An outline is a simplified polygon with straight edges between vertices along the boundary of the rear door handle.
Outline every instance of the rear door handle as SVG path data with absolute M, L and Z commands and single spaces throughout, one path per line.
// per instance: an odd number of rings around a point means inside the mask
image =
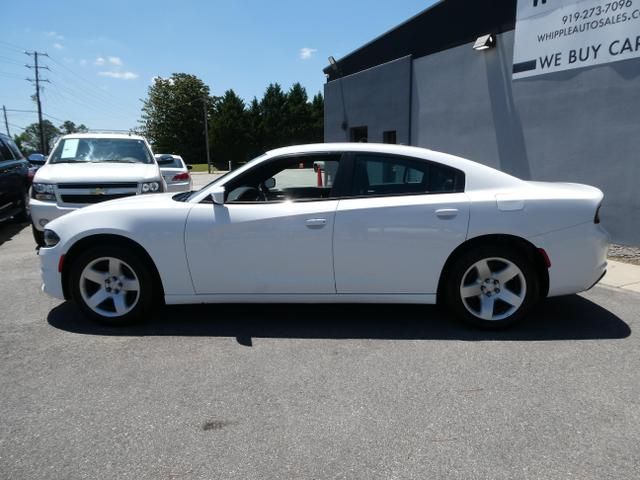
M 453 208 L 449 208 L 451 209 L 439 209 L 435 211 L 436 216 L 442 219 L 449 219 L 454 218 L 458 215 L 459 211 L 460 210 Z
M 327 224 L 327 220 L 324 218 L 312 218 L 305 221 L 307 228 L 317 229 L 322 228 Z

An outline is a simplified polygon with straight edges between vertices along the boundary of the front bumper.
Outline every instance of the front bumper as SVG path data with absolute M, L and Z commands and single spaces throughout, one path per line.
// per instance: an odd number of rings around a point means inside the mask
M 59 269 L 61 253 L 58 248 L 54 247 L 52 248 L 40 248 L 38 252 L 40 263 L 40 268 L 42 283 L 42 291 L 48 295 L 58 299 L 65 300 L 62 282 L 62 276 L 58 269 Z
M 77 207 L 61 207 L 54 202 L 45 202 L 30 198 L 30 204 L 31 216 L 32 222 L 35 228 L 40 231 L 44 231 L 46 224 L 53 220 L 66 214 L 75 211 Z

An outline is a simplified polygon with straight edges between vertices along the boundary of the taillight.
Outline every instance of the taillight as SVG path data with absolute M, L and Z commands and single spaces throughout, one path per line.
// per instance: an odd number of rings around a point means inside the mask
M 540 248 L 538 250 L 544 262 L 547 269 L 551 268 L 551 261 L 547 253 L 544 249 Z
M 595 215 L 594 220 L 594 224 L 600 224 L 600 215 L 601 204 L 600 204 L 597 209 Z
M 188 172 L 184 172 L 176 175 L 173 177 L 172 181 L 176 181 L 189 180 L 190 176 Z

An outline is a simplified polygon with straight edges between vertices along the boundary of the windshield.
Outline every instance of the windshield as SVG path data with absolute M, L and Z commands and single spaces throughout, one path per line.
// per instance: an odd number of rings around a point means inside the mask
M 111 163 L 134 163 L 153 164 L 154 160 L 144 141 L 137 139 L 91 138 L 68 138 L 60 141 L 50 158 L 50 163 L 96 163 L 100 162 Z

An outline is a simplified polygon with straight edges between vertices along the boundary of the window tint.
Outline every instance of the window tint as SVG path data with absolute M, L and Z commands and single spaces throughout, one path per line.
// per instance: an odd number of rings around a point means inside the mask
M 4 141 L 13 154 L 14 158 L 16 159 L 20 159 L 24 158 L 22 154 L 16 144 L 10 139 L 4 139 Z
M 3 160 L 12 160 L 13 156 L 11 152 L 7 146 L 4 141 L 4 139 L 0 139 L 0 158 Z
M 164 161 L 162 159 L 158 159 L 158 161 L 160 168 L 185 168 L 185 167 L 181 159 L 174 156 L 171 160 L 170 163 L 168 160 Z
M 383 134 L 383 143 L 388 144 L 397 144 L 397 133 L 394 129 L 393 131 L 384 131 Z
M 286 157 L 269 162 L 245 173 L 227 185 L 227 202 L 274 202 L 319 200 L 331 198 L 333 188 L 338 170 L 340 155 L 306 155 L 300 156 Z
M 452 168 L 425 161 L 393 156 L 358 154 L 355 160 L 353 183 L 352 191 L 354 195 L 365 196 L 419 194 L 460 192 L 464 190 L 464 174 Z

